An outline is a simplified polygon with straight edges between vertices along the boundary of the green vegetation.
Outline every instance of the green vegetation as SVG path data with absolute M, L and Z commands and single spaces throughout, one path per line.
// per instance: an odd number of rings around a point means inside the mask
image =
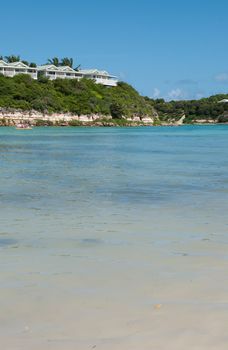
M 21 74 L 11 78 L 0 75 L 0 107 L 7 108 L 12 108 L 24 110 L 34 110 L 46 113 L 62 112 L 65 113 L 69 112 L 78 115 L 86 115 L 97 114 L 105 116 L 111 115 L 115 118 L 119 119 L 123 116 L 129 117 L 132 116 L 143 116 L 148 115 L 152 116 L 154 112 L 153 106 L 141 96 L 139 95 L 137 91 L 127 84 L 122 82 L 116 87 L 109 88 L 99 84 L 95 84 L 92 80 L 87 79 L 83 79 L 79 81 L 75 79 L 59 79 L 51 81 L 46 78 L 41 76 L 37 81 L 32 79 L 29 75 Z
M 48 64 L 52 64 L 58 67 L 61 66 L 68 66 L 72 68 L 73 68 L 74 62 L 73 58 L 63 57 L 65 58 L 60 59 L 57 57 L 53 57 L 52 59 L 48 59 L 47 65 Z M 79 69 L 81 65 L 79 64 L 80 65 L 76 65 L 78 66 L 74 68 L 76 71 L 79 70 Z
M 207 98 L 203 98 L 199 100 L 174 101 L 166 102 L 162 99 L 152 99 L 145 97 L 146 102 L 150 103 L 155 109 L 158 113 L 160 121 L 165 122 L 174 122 L 178 120 L 181 116 L 185 115 L 186 117 L 184 121 L 186 123 L 193 123 L 197 120 L 203 120 L 223 122 L 228 122 L 228 103 L 217 103 L 223 99 L 228 99 L 228 94 L 220 94 Z
M 119 103 L 115 102 L 114 102 L 110 105 L 110 109 L 111 115 L 114 119 L 121 119 L 124 114 L 124 112 L 123 108 Z
M 36 119 L 34 122 L 35 125 L 38 126 L 53 126 L 54 124 L 52 121 L 40 119 Z
M 8 125 L 6 119 L 4 118 L 0 118 L 0 126 L 7 126 Z
M 68 122 L 68 125 L 71 126 L 82 126 L 83 125 L 81 121 L 76 120 L 72 120 Z
M 18 55 L 9 55 L 11 56 L 6 56 L 3 58 L 7 61 L 5 62 L 12 63 L 20 61 L 20 56 Z M 2 55 L 1 58 L 2 59 L 3 59 Z
M 110 120 L 111 119 L 102 118 L 104 119 L 99 119 L 98 123 L 101 123 L 107 126 L 109 125 L 112 126 L 124 126 L 139 125 L 141 124 L 142 126 L 142 123 L 140 123 L 129 121 L 125 119 L 121 118 L 114 118 Z M 92 123 L 92 124 L 96 124 L 96 121 Z

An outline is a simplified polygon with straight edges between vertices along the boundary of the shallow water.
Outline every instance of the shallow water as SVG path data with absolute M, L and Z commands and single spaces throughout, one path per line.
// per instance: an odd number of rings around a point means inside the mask
M 87 349 L 130 350 L 180 350 L 227 349 L 228 299 L 228 221 L 227 217 L 228 205 L 228 125 L 198 126 L 142 128 L 35 128 L 31 130 L 16 130 L 12 128 L 0 128 L 0 267 L 0 343 L 4 350 L 82 350 Z

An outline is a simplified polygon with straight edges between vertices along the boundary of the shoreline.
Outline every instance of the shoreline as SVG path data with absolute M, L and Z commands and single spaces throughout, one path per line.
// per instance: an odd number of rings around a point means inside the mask
M 24 119 L 19 122 L 19 124 L 24 124 L 32 128 L 47 127 L 53 127 L 57 128 L 62 127 L 89 127 L 87 128 L 96 127 L 152 127 L 172 127 L 191 126 L 195 125 L 196 126 L 207 126 L 224 125 L 228 125 L 228 123 L 220 123 L 216 122 L 204 123 L 195 123 L 197 122 L 189 123 L 184 123 L 180 125 L 175 123 L 158 124 L 138 122 L 130 122 L 123 119 L 119 119 L 112 121 L 108 122 L 101 120 L 94 122 L 81 122 L 75 123 L 74 121 L 64 122 L 48 122 L 45 120 L 38 120 L 31 123 Z M 12 120 L 7 121 L 7 123 L 2 124 L 0 119 L 0 128 L 5 128 L 12 127 L 16 128 L 17 123 L 12 122 Z
M 205 124 L 199 123 L 188 123 L 180 125 L 172 124 L 165 124 L 155 125 L 151 124 L 135 123 L 126 123 L 119 125 L 121 124 L 115 123 L 108 123 L 98 122 L 93 124 L 87 123 L 80 124 L 76 125 L 72 125 L 68 124 L 67 125 L 59 124 L 48 125 L 44 123 L 43 125 L 35 125 L 27 124 L 30 128 L 51 127 L 58 128 L 62 127 L 67 128 L 72 127 L 77 128 L 84 127 L 88 128 L 99 127 L 107 127 L 107 128 L 111 127 L 115 127 L 119 128 L 124 127 L 131 127 L 129 128 L 137 127 L 156 127 L 154 128 L 161 127 L 171 127 L 192 126 L 209 126 L 224 125 L 228 125 L 228 123 L 203 123 Z M 14 125 L 0 125 L 0 128 L 16 128 L 16 124 Z M 23 128 L 19 129 L 23 131 Z
M 29 111 L 25 111 L 13 109 L 0 109 L 0 126 L 15 126 L 18 124 L 26 124 L 30 126 L 86 126 L 110 126 L 143 126 L 147 125 L 152 126 L 155 122 L 155 117 L 146 115 L 140 116 L 134 115 L 130 117 L 121 116 L 120 118 L 114 118 L 109 115 L 100 115 L 96 114 L 88 115 L 75 115 L 68 113 L 52 113 L 54 114 L 43 113 L 33 110 Z
M 160 116 L 150 116 L 146 115 L 142 116 L 134 115 L 130 117 L 123 116 L 119 118 L 114 118 L 108 114 L 108 116 L 95 114 L 91 115 L 75 115 L 68 113 L 52 113 L 54 114 L 43 113 L 33 110 L 29 111 L 25 111 L 14 109 L 0 108 L 0 127 L 14 127 L 18 124 L 25 124 L 32 127 L 46 126 L 63 127 L 67 127 L 71 126 L 76 127 L 127 127 L 150 126 L 170 126 L 193 125 L 217 125 L 228 124 L 228 123 L 219 123 L 218 120 L 210 120 L 202 119 L 194 121 L 191 123 L 184 123 L 185 117 L 184 115 L 179 119 L 168 122 L 164 122 L 158 118 Z

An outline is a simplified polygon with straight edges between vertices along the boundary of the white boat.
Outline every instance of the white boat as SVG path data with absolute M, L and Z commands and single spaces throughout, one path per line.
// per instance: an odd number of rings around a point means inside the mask
M 30 130 L 33 128 L 27 124 L 16 124 L 15 128 L 16 126 L 16 129 L 20 130 L 18 129 L 22 130 L 20 129 L 26 130 Z

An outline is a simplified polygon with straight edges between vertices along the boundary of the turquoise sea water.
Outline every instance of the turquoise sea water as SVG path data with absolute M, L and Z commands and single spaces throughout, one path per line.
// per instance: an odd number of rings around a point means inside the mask
M 228 283 L 226 277 L 228 265 L 228 199 L 228 125 L 223 125 L 203 126 L 119 128 L 35 128 L 31 130 L 18 130 L 11 128 L 0 128 L 0 276 L 0 338 L 5 350 L 24 349 L 98 349 L 176 349 L 226 349 L 227 341 L 226 326 L 228 319 Z M 163 305 L 158 310 L 156 304 Z M 176 324 L 172 321 L 175 314 Z

